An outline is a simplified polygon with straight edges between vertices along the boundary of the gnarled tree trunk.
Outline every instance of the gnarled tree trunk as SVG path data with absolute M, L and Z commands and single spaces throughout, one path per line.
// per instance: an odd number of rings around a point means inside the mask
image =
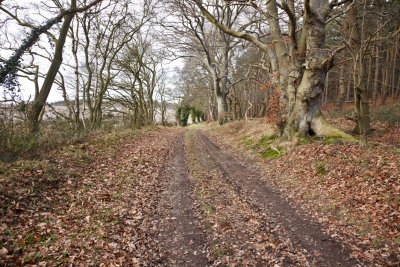
M 280 78 L 276 88 L 282 91 L 280 104 L 284 105 L 283 116 L 286 121 L 281 140 L 293 140 L 300 136 L 311 134 L 333 136 L 340 136 L 351 139 L 353 138 L 342 131 L 331 126 L 323 120 L 320 110 L 321 100 L 330 58 L 325 49 L 325 27 L 327 16 L 332 7 L 327 0 L 304 0 L 305 11 L 303 17 L 303 25 L 301 31 L 301 38 L 297 42 L 296 23 L 296 16 L 294 8 L 294 0 L 281 1 L 280 3 L 287 15 L 289 22 L 289 37 L 285 39 L 282 33 L 277 10 L 277 0 L 266 1 L 267 12 L 261 11 L 261 14 L 265 15 L 267 20 L 272 43 L 268 44 L 253 35 L 227 27 L 217 20 L 205 7 L 201 0 L 194 0 L 206 18 L 227 34 L 250 41 L 269 56 L 272 63 L 276 56 L 278 64 L 273 72 Z M 261 9 L 254 0 L 248 3 L 257 10 Z
M 326 16 L 328 1 L 314 1 L 312 0 L 305 3 L 305 19 L 304 24 L 307 30 L 305 34 L 307 34 L 307 51 L 305 64 L 303 64 L 304 70 L 300 85 L 296 89 L 296 100 L 293 109 L 288 118 L 282 136 L 284 140 L 291 140 L 308 135 L 339 135 L 347 138 L 351 137 L 330 125 L 324 121 L 321 115 L 320 108 L 325 82 L 327 69 L 327 55 L 324 49 L 325 43 L 325 32 Z

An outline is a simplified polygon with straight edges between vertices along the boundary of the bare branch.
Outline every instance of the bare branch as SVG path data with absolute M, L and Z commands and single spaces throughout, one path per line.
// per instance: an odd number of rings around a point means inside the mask
M 87 5 L 80 8 L 74 8 L 67 10 L 61 11 L 59 15 L 46 21 L 43 25 L 36 27 L 32 27 L 31 33 L 25 39 L 20 47 L 15 51 L 11 57 L 0 66 L 0 85 L 8 82 L 12 82 L 14 75 L 15 77 L 16 67 L 20 64 L 20 60 L 23 54 L 26 50 L 34 45 L 38 40 L 41 34 L 46 32 L 53 26 L 62 21 L 63 17 L 69 14 L 73 14 L 83 12 L 87 10 L 95 5 L 99 3 L 104 0 L 96 0 Z M 20 22 L 24 25 L 21 21 L 17 20 L 18 24 Z M 12 16 L 14 16 L 10 13 L 6 13 Z M 3 11 L 5 10 L 1 7 L 0 7 Z

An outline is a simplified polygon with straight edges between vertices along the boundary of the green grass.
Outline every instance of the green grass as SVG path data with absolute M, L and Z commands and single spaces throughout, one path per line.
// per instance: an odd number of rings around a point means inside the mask
M 261 158 L 280 158 L 283 154 L 285 150 L 284 148 L 277 148 L 277 150 L 271 148 L 271 144 L 274 142 L 277 137 L 276 135 L 271 135 L 273 136 L 264 136 L 256 140 L 252 139 L 251 136 L 246 136 L 242 137 L 239 139 L 239 143 L 243 145 L 247 149 L 252 150 L 260 154 Z
M 258 140 L 257 141 L 256 146 L 255 144 L 255 149 L 263 149 L 269 147 L 273 142 L 276 138 L 276 136 L 274 135 L 270 136 L 265 136 L 261 138 Z
M 279 158 L 283 155 L 284 149 L 285 148 L 277 148 L 278 151 L 274 150 L 270 147 L 267 148 L 261 152 L 260 151 L 261 157 L 262 158 Z
M 241 138 L 240 137 L 239 142 L 246 147 L 250 147 L 254 145 L 255 141 L 253 139 L 252 140 L 250 136 L 245 136 Z

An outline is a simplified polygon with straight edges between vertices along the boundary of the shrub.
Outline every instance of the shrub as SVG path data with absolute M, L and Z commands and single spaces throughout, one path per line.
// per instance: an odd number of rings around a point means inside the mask
M 77 131 L 75 127 L 68 122 L 63 120 L 55 120 L 47 121 L 42 123 L 40 132 L 33 134 L 26 131 L 25 125 L 21 122 L 16 123 L 7 119 L 3 116 L 0 117 L 0 161 L 11 161 L 20 158 L 28 159 L 29 158 L 39 158 L 51 151 L 59 147 L 64 145 L 78 142 L 85 138 L 88 133 L 84 131 Z

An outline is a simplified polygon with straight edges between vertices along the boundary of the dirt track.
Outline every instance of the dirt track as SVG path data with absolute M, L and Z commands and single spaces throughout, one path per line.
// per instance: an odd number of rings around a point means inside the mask
M 167 177 L 159 211 L 162 217 L 161 221 L 159 226 L 162 238 L 163 248 L 166 252 L 163 258 L 162 264 L 168 266 L 207 266 L 207 261 L 206 252 L 207 242 L 206 237 L 202 230 L 198 212 L 195 208 L 192 186 L 188 178 L 188 170 L 186 165 L 186 161 L 184 147 L 184 133 L 181 133 L 175 143 L 166 168 L 162 174 Z
M 299 212 L 278 193 L 272 190 L 270 186 L 260 179 L 260 174 L 250 165 L 241 164 L 238 159 L 223 151 L 206 137 L 200 129 L 191 134 L 191 144 L 187 142 L 184 150 L 184 134 L 182 133 L 174 146 L 174 151 L 170 158 L 169 166 L 165 172 L 167 176 L 163 200 L 160 206 L 165 218 L 161 220 L 164 248 L 170 251 L 164 258 L 163 265 L 200 266 L 224 264 L 229 265 L 234 263 L 245 264 L 270 265 L 275 262 L 279 265 L 340 266 L 357 266 L 362 264 L 350 258 L 349 251 L 338 242 L 326 235 L 318 224 L 312 223 L 306 215 Z M 265 249 L 258 237 L 255 241 L 252 232 L 265 237 L 269 244 L 277 244 Z M 212 220 L 212 216 L 224 218 L 223 227 L 219 227 L 220 222 Z M 200 198 L 204 192 L 212 192 L 213 197 L 209 199 Z M 211 215 L 199 207 L 203 205 L 210 205 Z M 196 159 L 198 167 L 196 171 L 190 161 Z M 215 245 L 216 240 L 222 244 Z M 233 208 L 235 212 L 227 212 Z M 256 224 L 249 223 L 256 220 Z
M 250 166 L 243 165 L 236 159 L 228 153 L 223 151 L 208 139 L 201 130 L 197 130 L 197 136 L 201 141 L 202 147 L 214 161 L 215 165 L 219 168 L 227 182 L 233 185 L 241 196 L 253 206 L 257 208 L 262 212 L 266 213 L 271 225 L 277 224 L 284 229 L 279 233 L 292 240 L 293 244 L 301 247 L 310 253 L 307 256 L 311 262 L 317 266 L 354 266 L 358 263 L 348 257 L 350 253 L 343 248 L 342 245 L 329 237 L 322 231 L 320 226 L 312 222 L 303 214 L 301 214 L 281 197 L 279 193 L 273 191 L 269 185 L 259 179 L 261 175 Z M 275 238 L 279 238 L 276 233 Z

